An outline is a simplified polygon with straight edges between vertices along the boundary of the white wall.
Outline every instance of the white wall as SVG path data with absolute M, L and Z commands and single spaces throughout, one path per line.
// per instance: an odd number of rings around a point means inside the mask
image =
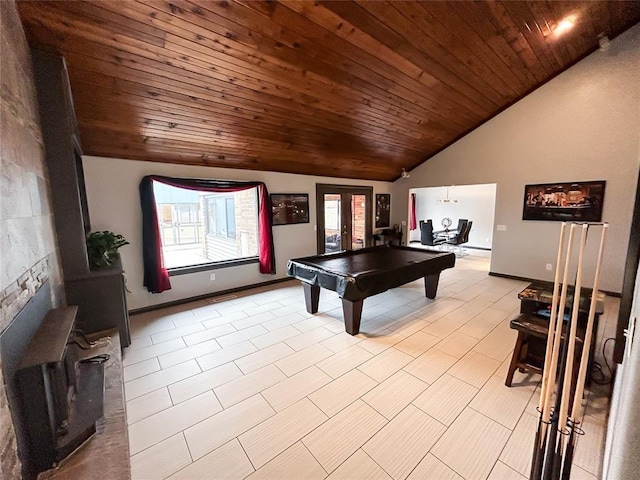
M 457 202 L 442 203 L 438 201 L 446 198 L 447 187 L 431 187 L 411 189 L 409 193 L 416 193 L 416 216 L 418 228 L 410 233 L 410 240 L 420 240 L 419 220 L 433 219 L 434 230 L 442 230 L 441 222 L 444 217 L 452 218 L 453 227 L 457 226 L 458 219 L 463 218 L 473 221 L 472 229 L 469 236 L 469 241 L 466 246 L 485 248 L 491 248 L 492 243 L 496 190 L 496 184 L 484 184 L 482 185 L 463 185 L 449 186 L 449 199 L 457 200 Z
M 608 52 L 597 51 L 412 171 L 410 178 L 396 181 L 392 189 L 395 198 L 408 198 L 409 189 L 426 186 L 492 183 L 497 183 L 495 224 L 506 225 L 507 231 L 494 231 L 491 271 L 523 277 L 552 280 L 554 273 L 545 270 L 545 263 L 555 264 L 560 222 L 522 221 L 522 206 L 525 184 L 598 180 L 607 180 L 602 220 L 611 223 L 601 278 L 601 289 L 619 292 L 622 285 L 626 247 L 629 239 L 631 217 L 640 160 L 640 24 L 613 40 Z M 407 206 L 396 203 L 391 214 L 394 222 L 407 218 Z M 596 258 L 596 247 L 592 246 L 587 254 L 588 258 Z M 585 273 L 592 278 L 592 268 Z
M 611 404 L 604 458 L 603 479 L 635 479 L 640 469 L 640 458 L 637 453 L 637 446 L 640 439 L 640 409 L 638 405 L 638 398 L 640 394 L 640 341 L 638 323 L 640 316 L 640 268 L 636 278 L 632 307 L 627 327 L 635 331 L 632 341 L 627 337 L 623 361 L 617 368 Z M 635 319 L 635 330 L 631 325 L 631 319 Z
M 363 181 L 280 173 L 167 164 L 85 156 L 83 162 L 92 231 L 107 229 L 122 234 L 131 243 L 120 250 L 130 292 L 128 296 L 129 309 L 135 309 L 276 279 L 286 277 L 287 259 L 316 254 L 316 204 L 315 193 L 316 183 L 367 186 L 373 186 L 374 193 L 388 193 L 391 183 Z M 150 294 L 143 286 L 143 269 L 141 253 L 142 236 L 140 204 L 138 186 L 143 176 L 151 174 L 199 178 L 257 181 L 263 181 L 270 193 L 309 193 L 310 205 L 310 223 L 273 227 L 274 242 L 277 272 L 275 276 L 259 274 L 258 263 L 216 270 L 216 281 L 209 281 L 209 271 L 171 277 L 172 289 L 160 294 Z

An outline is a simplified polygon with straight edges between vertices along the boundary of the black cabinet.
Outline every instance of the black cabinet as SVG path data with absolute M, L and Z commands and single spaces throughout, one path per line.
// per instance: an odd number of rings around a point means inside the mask
M 125 279 L 120 260 L 119 260 L 110 268 L 70 278 L 65 277 L 65 287 L 67 303 L 71 305 L 79 305 L 77 321 L 78 328 L 90 333 L 116 328 L 119 330 L 122 347 L 128 346 L 131 342 L 127 304 Z
M 66 65 L 63 58 L 55 54 L 33 49 L 32 54 L 47 169 L 50 182 L 52 203 L 57 240 L 68 305 L 78 305 L 78 323 L 88 334 L 111 328 L 119 328 L 122 347 L 130 345 L 129 324 L 122 267 L 120 263 L 109 269 L 98 271 L 90 271 L 87 254 L 86 239 L 90 226 L 81 157 L 82 153 Z

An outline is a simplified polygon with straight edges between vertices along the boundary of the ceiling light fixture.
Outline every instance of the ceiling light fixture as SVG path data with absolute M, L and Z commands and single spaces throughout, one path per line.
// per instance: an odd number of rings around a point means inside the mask
M 407 172 L 404 167 L 403 167 L 401 171 L 401 178 L 406 178 L 404 179 L 410 178 L 410 173 Z
M 458 201 L 459 200 L 449 198 L 449 186 L 447 186 L 446 189 L 446 197 L 447 198 L 438 200 L 438 203 L 457 203 Z
M 556 26 L 553 30 L 553 34 L 556 36 L 560 36 L 564 34 L 575 26 L 576 20 L 576 15 L 571 15 L 561 20 Z

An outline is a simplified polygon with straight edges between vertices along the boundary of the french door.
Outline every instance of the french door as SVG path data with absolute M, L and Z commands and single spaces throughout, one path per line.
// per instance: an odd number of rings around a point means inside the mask
M 318 253 L 326 253 L 343 250 L 353 250 L 369 246 L 371 242 L 372 220 L 372 187 L 360 187 L 324 184 L 317 184 L 316 189 L 317 197 L 317 239 Z

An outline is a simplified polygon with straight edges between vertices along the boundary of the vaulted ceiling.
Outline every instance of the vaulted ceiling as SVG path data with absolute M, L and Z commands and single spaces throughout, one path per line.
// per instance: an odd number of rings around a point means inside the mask
M 312 1 L 106 0 L 99 2 L 18 2 L 19 10 L 32 45 L 61 53 L 67 60 L 84 154 L 143 160 L 390 181 L 418 165 L 596 49 L 601 32 L 611 39 L 640 20 L 640 1 L 331 1 Z

